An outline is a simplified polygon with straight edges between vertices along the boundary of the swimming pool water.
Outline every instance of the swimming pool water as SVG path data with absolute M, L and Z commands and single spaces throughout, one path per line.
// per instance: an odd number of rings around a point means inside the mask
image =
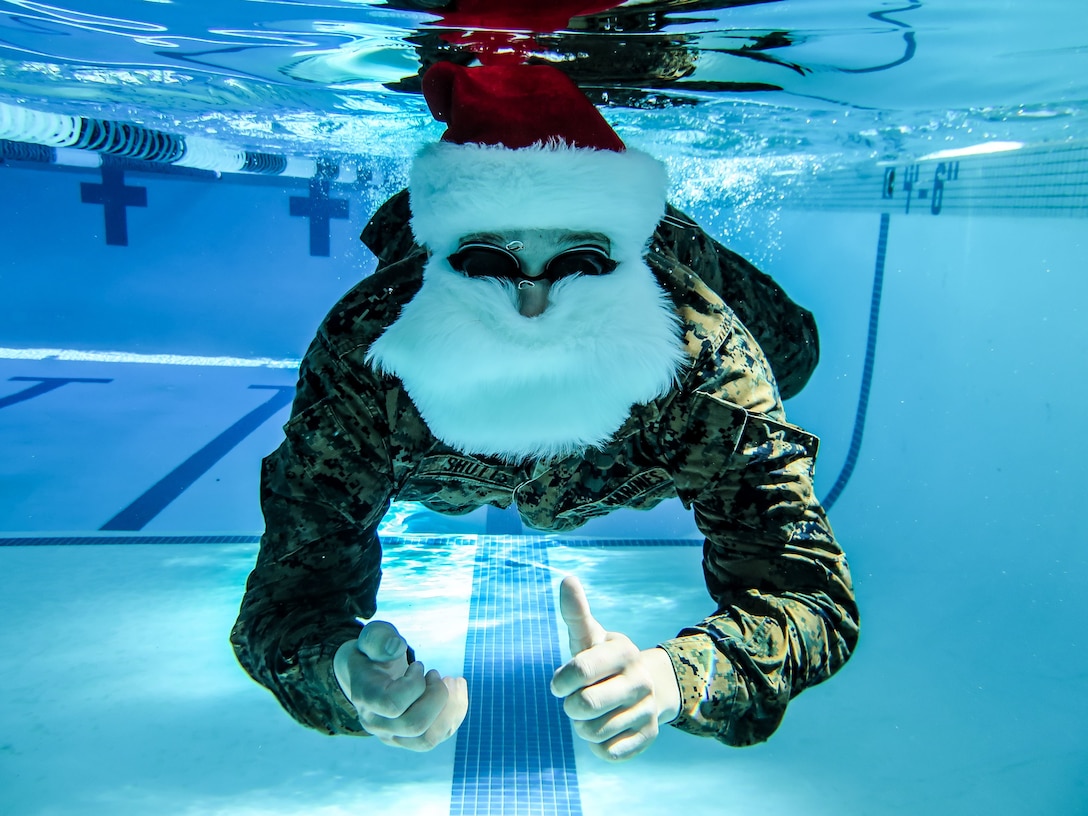
M 837 677 L 795 699 L 780 730 L 767 744 L 737 751 L 666 729 L 648 754 L 622 766 L 596 761 L 541 694 L 541 682 L 568 652 L 554 596 L 563 573 L 580 575 L 599 620 L 650 646 L 711 611 L 700 571 L 701 538 L 678 502 L 598 520 L 569 536 L 535 537 L 509 514 L 484 510 L 455 519 L 400 505 L 386 518 L 380 615 L 397 621 L 427 665 L 468 676 L 476 697 L 463 733 L 428 755 L 398 753 L 366 740 L 325 738 L 298 727 L 237 666 L 226 642 L 263 524 L 255 496 L 258 460 L 278 443 L 297 363 L 326 309 L 374 265 L 356 238 L 368 215 L 399 185 L 412 150 L 439 133 L 416 96 L 381 86 L 416 69 L 409 34 L 431 16 L 362 2 L 107 3 L 0 2 L 0 104 L 134 124 L 260 156 L 281 172 L 208 172 L 62 149 L 40 162 L 16 139 L 0 140 L 0 814 L 81 814 L 614 813 L 917 814 L 1071 814 L 1084 812 L 1088 665 L 1081 640 L 1088 564 L 1077 507 L 1083 472 L 1084 258 L 1088 204 L 1084 12 L 1068 3 L 763 3 L 679 12 L 666 31 L 690 36 L 699 71 L 662 93 L 700 103 L 604 109 L 624 137 L 667 160 L 676 201 L 818 315 L 823 355 L 813 382 L 786 406 L 790 419 L 822 437 L 816 490 L 825 497 L 848 466 L 863 382 L 870 388 L 859 450 L 831 518 L 852 565 L 865 625 L 858 653 Z M 791 36 L 768 63 L 729 51 L 776 30 Z M 778 83 L 783 91 L 707 91 L 693 82 Z M 324 198 L 339 214 L 321 221 L 291 202 Z M 319 160 L 340 174 L 314 193 Z M 873 313 L 874 269 L 883 269 L 880 310 Z

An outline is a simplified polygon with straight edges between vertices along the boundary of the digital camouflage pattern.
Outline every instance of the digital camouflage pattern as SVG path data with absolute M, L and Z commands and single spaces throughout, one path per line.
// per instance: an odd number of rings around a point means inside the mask
M 815 326 L 766 276 L 714 242 L 678 211 L 671 210 L 654 237 L 647 259 L 681 315 L 690 362 L 677 387 L 652 403 L 637 406 L 606 448 L 567 458 L 515 465 L 458 452 L 433 437 L 397 378 L 376 373 L 364 360 L 368 348 L 420 287 L 426 252 L 412 242 L 404 193 L 386 202 L 362 236 L 379 258 L 379 269 L 352 290 L 330 311 L 302 363 L 296 398 L 281 447 L 263 462 L 261 490 L 266 529 L 231 640 L 241 663 L 299 722 L 330 734 L 363 734 L 354 709 L 340 691 L 331 665 L 337 647 L 359 634 L 354 618 L 375 615 L 382 549 L 375 531 L 391 500 L 418 501 L 439 512 L 464 513 L 486 504 L 505 508 L 515 504 L 525 524 L 542 531 L 567 531 L 619 507 L 645 509 L 678 495 L 706 537 L 703 562 L 706 585 L 716 605 L 714 613 L 663 644 L 677 673 L 682 695 L 681 711 L 673 726 L 739 746 L 764 740 L 776 729 L 792 696 L 833 674 L 849 657 L 858 637 L 858 618 L 847 564 L 812 488 L 817 439 L 786 422 L 771 366 L 795 393 L 807 381 L 817 357 Z M 739 316 L 757 327 L 758 343 Z

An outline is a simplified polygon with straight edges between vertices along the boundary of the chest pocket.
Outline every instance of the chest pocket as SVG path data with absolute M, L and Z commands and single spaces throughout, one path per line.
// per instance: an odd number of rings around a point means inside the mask
M 536 529 L 564 532 L 577 528 L 593 518 L 602 516 L 620 508 L 648 510 L 665 499 L 676 495 L 672 477 L 661 467 L 638 468 L 623 460 L 594 450 L 581 460 L 573 460 L 568 467 L 562 462 L 517 488 L 514 495 L 522 518 Z
M 505 509 L 512 503 L 514 488 L 527 477 L 513 465 L 493 465 L 473 458 L 452 453 L 443 453 L 425 457 L 398 493 L 397 499 L 404 501 L 417 501 L 438 512 L 462 515 L 488 503 Z

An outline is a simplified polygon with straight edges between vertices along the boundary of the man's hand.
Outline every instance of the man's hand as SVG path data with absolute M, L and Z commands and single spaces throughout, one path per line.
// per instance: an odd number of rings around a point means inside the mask
M 454 734 L 466 716 L 468 703 L 466 681 L 462 678 L 442 678 L 437 670 L 426 672 L 421 662 L 407 663 L 407 643 L 390 623 L 374 621 L 366 624 L 357 639 L 343 643 L 334 657 L 334 670 L 344 695 L 355 705 L 363 728 L 384 743 L 416 751 L 431 750 Z
M 560 586 L 560 610 L 569 632 L 572 660 L 555 671 L 551 685 L 553 694 L 564 699 L 564 710 L 573 722 L 574 733 L 589 742 L 591 751 L 599 757 L 610 760 L 628 759 L 644 751 L 657 736 L 660 724 L 670 722 L 679 713 L 680 693 L 670 658 L 664 650 L 656 648 L 641 651 L 624 635 L 607 631 L 593 618 L 583 589 L 577 578 L 568 575 Z

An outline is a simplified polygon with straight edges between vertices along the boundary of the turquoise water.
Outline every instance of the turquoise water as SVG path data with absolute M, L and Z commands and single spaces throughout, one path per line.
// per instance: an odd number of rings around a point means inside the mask
M 541 43 L 541 56 L 565 65 L 581 50 L 610 37 L 618 54 L 644 52 L 663 37 L 688 56 L 679 58 L 691 73 L 658 85 L 637 101 L 643 109 L 615 105 L 606 111 L 623 135 L 669 153 L 701 158 L 776 157 L 900 159 L 991 140 L 1058 141 L 1077 137 L 1084 127 L 1088 58 L 1080 33 L 1084 11 L 1060 0 L 1004 3 L 999 7 L 976 0 L 941 2 L 795 2 L 642 4 L 660 10 L 653 32 L 574 32 Z M 133 121 L 184 134 L 213 136 L 252 149 L 401 157 L 439 132 L 418 94 L 389 89 L 419 70 L 415 40 L 443 28 L 438 16 L 369 2 L 140 2 L 136 0 L 53 4 L 5 1 L 0 7 L 0 96 L 53 110 Z M 640 84 L 617 70 L 593 84 L 617 95 Z M 763 90 L 728 90 L 729 86 L 759 85 Z
M 218 155 L 261 154 L 278 174 L 125 164 L 121 184 L 145 199 L 111 216 L 80 192 L 105 180 L 100 154 L 58 147 L 53 163 L 35 160 L 13 133 L 0 133 L 0 807 L 2 815 L 471 813 L 912 814 L 1088 814 L 1084 639 L 1088 565 L 1078 507 L 1084 468 L 1085 241 L 1088 236 L 1088 12 L 1069 2 L 801 2 L 645 4 L 620 21 L 542 39 L 542 56 L 590 74 L 608 53 L 614 68 L 586 86 L 625 140 L 660 156 L 670 168 L 671 196 L 721 240 L 765 269 L 818 318 L 822 361 L 806 390 L 785 405 L 790 419 L 822 437 L 816 488 L 822 497 L 849 474 L 830 518 L 851 562 L 864 622 L 861 648 L 839 676 L 795 699 L 780 730 L 764 745 L 738 751 L 667 729 L 647 754 L 624 766 L 599 763 L 578 739 L 559 760 L 545 750 L 556 723 L 486 719 L 474 739 L 415 756 L 362 740 L 328 739 L 297 726 L 237 665 L 226 641 L 263 524 L 255 496 L 259 459 L 278 444 L 297 363 L 325 311 L 375 264 L 356 239 L 369 214 L 400 185 L 414 149 L 441 134 L 410 82 L 440 23 L 436 15 L 365 2 L 0 2 L 0 106 L 150 127 Z M 649 513 L 619 512 L 566 536 L 531 537 L 506 513 L 440 517 L 416 505 L 397 505 L 387 518 L 380 614 L 398 624 L 430 666 L 484 684 L 500 658 L 547 666 L 569 654 L 552 604 L 560 577 L 578 574 L 602 623 L 650 646 L 711 611 L 701 576 L 699 532 L 677 501 Z M 346 203 L 321 231 L 288 204 L 306 196 L 319 159 L 338 168 L 329 196 Z M 632 77 L 626 67 L 659 48 L 685 70 L 669 81 Z M 539 749 L 537 776 L 508 769 L 487 745 Z M 878 330 L 872 332 L 874 267 L 883 271 Z M 864 382 L 870 388 L 866 423 L 855 418 Z M 526 692 L 515 682 L 495 699 Z

